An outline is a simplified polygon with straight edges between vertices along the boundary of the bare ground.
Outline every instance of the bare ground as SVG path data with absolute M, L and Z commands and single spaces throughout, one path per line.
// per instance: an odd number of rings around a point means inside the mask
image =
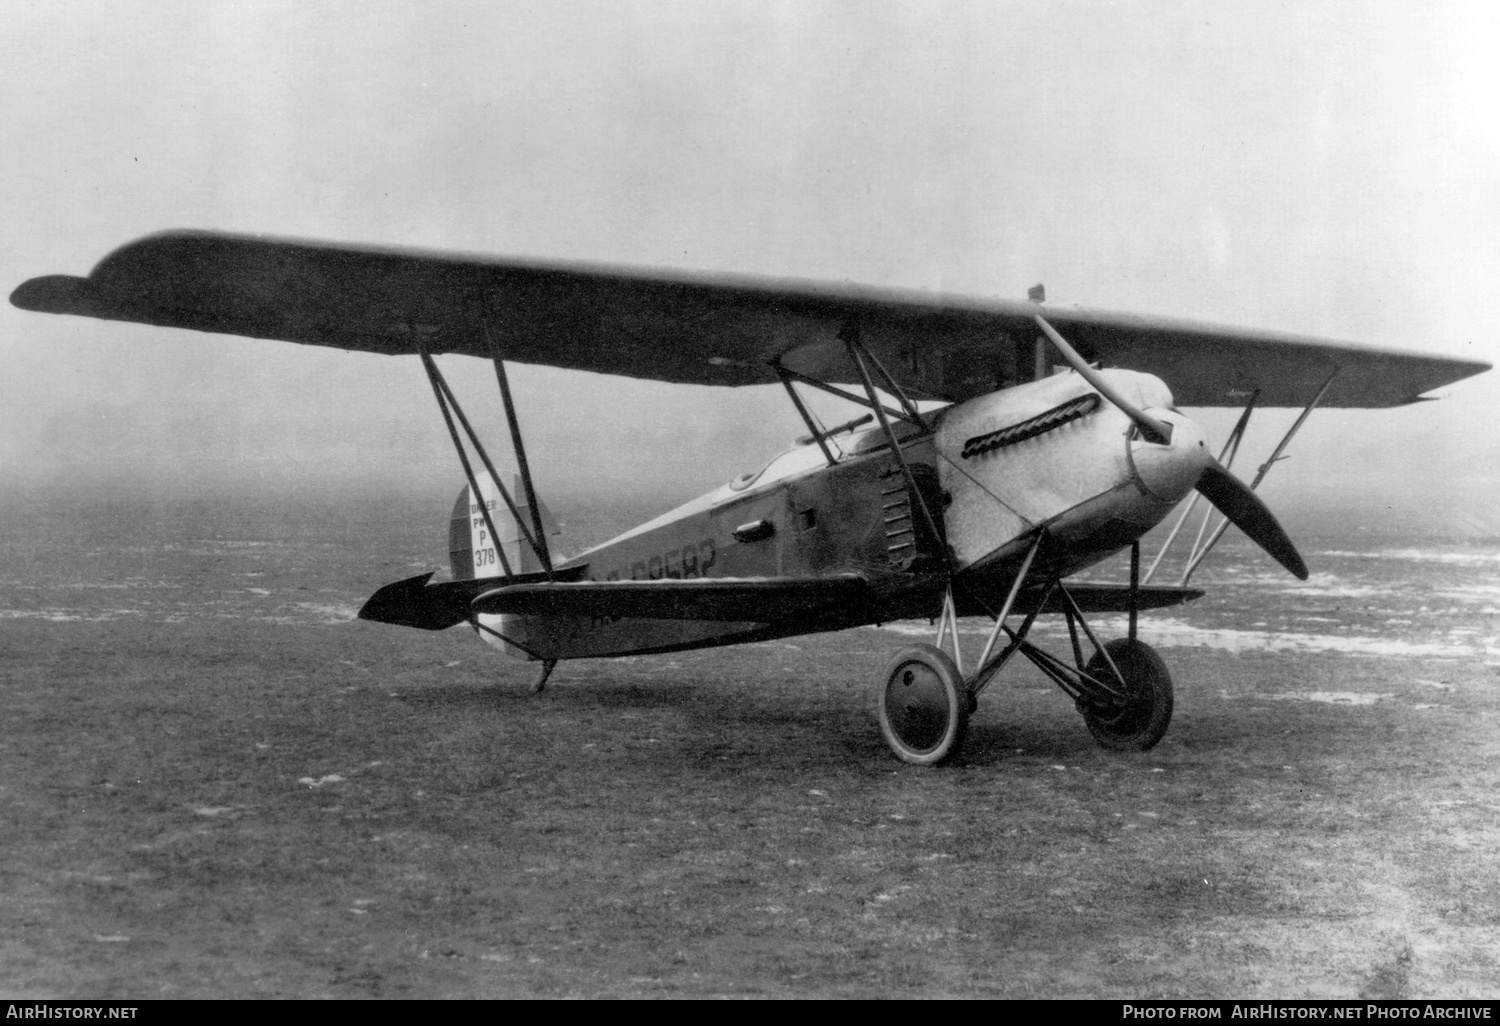
M 434 636 L 361 623 L 159 622 L 122 616 L 94 623 L 17 617 L 0 625 L 0 995 L 34 997 L 974 996 L 979 997 L 1494 997 L 1500 994 L 1500 771 L 1495 768 L 1498 670 L 1475 659 L 1385 659 L 1327 653 L 1239 654 L 1190 647 L 1164 651 L 1179 688 L 1175 724 L 1155 752 L 1124 757 L 1097 750 L 1067 700 L 1028 669 L 1011 674 L 985 696 L 961 760 L 942 770 L 909 769 L 888 756 L 865 708 L 865 684 L 903 638 L 878 629 L 685 655 L 563 665 L 544 696 L 527 697 L 528 668 L 496 657 L 458 630 Z

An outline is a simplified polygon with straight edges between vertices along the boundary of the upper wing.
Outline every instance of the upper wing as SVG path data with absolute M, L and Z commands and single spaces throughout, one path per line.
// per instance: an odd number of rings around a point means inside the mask
M 960 401 L 1030 376 L 1038 336 L 1030 303 L 955 297 L 910 290 L 534 263 L 178 230 L 146 237 L 107 255 L 86 278 L 58 275 L 30 279 L 10 296 L 16 307 L 391 354 L 429 351 L 491 356 L 485 325 L 505 359 L 633 377 L 709 385 L 744 385 L 777 381 L 771 361 L 826 380 L 855 380 L 838 333 L 850 324 L 900 381 L 919 394 Z M 1304 405 L 1336 367 L 1339 372 L 1321 405 L 1380 407 L 1412 402 L 1423 393 L 1489 368 L 1487 363 L 1136 315 L 1047 307 L 1047 316 L 1089 360 L 1153 373 L 1166 381 L 1181 406 L 1241 405 L 1255 391 L 1261 406 Z
M 476 613 L 510 613 L 549 616 L 616 617 L 767 623 L 804 622 L 834 610 L 844 617 L 869 603 L 874 595 L 866 579 L 856 573 L 817 578 L 714 578 L 526 583 L 502 586 L 475 597 L 470 608 Z

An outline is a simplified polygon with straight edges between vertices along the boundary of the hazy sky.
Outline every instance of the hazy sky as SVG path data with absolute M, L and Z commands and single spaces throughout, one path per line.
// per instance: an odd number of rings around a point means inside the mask
M 8 2 L 0 42 L 1 285 L 46 272 L 84 273 L 115 245 L 166 227 L 200 227 L 533 257 L 812 277 L 1020 298 L 1038 280 L 1054 301 L 1181 316 L 1497 360 L 1500 356 L 1500 8 L 1480 2 L 1221 3 L 409 3 Z M 26 313 L 0 308 L 0 487 L 94 477 L 169 485 L 231 479 L 280 488 L 323 480 L 457 490 L 461 476 L 416 361 Z M 515 379 L 544 487 L 577 489 L 583 481 L 650 487 L 672 501 L 727 479 L 783 447 L 800 425 L 776 393 L 683 389 L 524 368 Z M 1267 495 L 1432 505 L 1498 531 L 1500 375 L 1490 374 L 1420 408 L 1316 416 Z M 492 405 L 493 379 L 484 363 L 449 358 L 448 371 L 471 406 Z M 1226 416 L 1202 419 L 1222 437 Z

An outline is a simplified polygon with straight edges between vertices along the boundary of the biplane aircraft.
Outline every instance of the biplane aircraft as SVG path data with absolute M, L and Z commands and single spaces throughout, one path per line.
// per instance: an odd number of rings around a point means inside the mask
M 923 617 L 936 622 L 935 642 L 898 650 L 872 686 L 879 727 L 896 756 L 912 764 L 937 765 L 958 751 L 979 695 L 1016 654 L 1027 657 L 1074 701 L 1094 739 L 1108 750 L 1147 750 L 1161 739 L 1172 716 L 1173 686 L 1161 658 L 1137 636 L 1137 613 L 1200 596 L 1187 583 L 1194 567 L 1231 522 L 1296 577 L 1308 576 L 1296 547 L 1252 489 L 1228 470 L 1255 407 L 1302 407 L 1261 476 L 1315 407 L 1393 407 L 1489 367 L 1481 362 L 1149 317 L 1048 306 L 1039 287 L 1021 302 L 853 286 L 538 263 L 177 230 L 139 239 L 106 256 L 87 277 L 44 276 L 20 284 L 10 301 L 27 309 L 420 358 L 467 479 L 450 521 L 451 579 L 426 574 L 380 588 L 359 613 L 364 619 L 434 631 L 466 623 L 486 642 L 540 665 L 536 691 L 559 660 L 680 651 Z M 535 491 L 506 369 L 508 361 L 706 386 L 781 385 L 808 429 L 798 446 L 764 466 L 595 548 L 563 560 L 553 550 L 556 527 Z M 517 466 L 502 473 L 490 458 L 433 358 L 449 352 L 492 360 Z M 1195 491 L 1225 516 L 1215 533 L 1201 529 L 1180 582 L 1151 584 L 1157 564 L 1140 573 L 1140 539 Z M 1183 407 L 1242 407 L 1240 419 L 1217 457 Z M 859 420 L 823 426 L 801 390 L 818 389 L 869 409 Z M 1041 614 L 1065 617 L 1072 659 L 1044 651 L 1028 635 Z M 994 621 L 980 656 L 965 671 L 956 620 L 975 615 Z M 1129 582 L 1079 583 L 1072 576 L 1129 548 Z M 1102 643 L 1086 619 L 1091 612 L 1128 612 L 1128 636 Z

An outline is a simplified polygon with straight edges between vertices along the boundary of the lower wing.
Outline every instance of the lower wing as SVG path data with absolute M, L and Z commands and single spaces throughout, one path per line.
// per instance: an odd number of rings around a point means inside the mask
M 676 579 L 518 583 L 496 587 L 475 597 L 469 607 L 473 613 L 574 617 L 608 617 L 774 623 L 800 620 L 836 610 L 847 612 L 875 599 L 868 580 L 857 573 L 825 577 Z

